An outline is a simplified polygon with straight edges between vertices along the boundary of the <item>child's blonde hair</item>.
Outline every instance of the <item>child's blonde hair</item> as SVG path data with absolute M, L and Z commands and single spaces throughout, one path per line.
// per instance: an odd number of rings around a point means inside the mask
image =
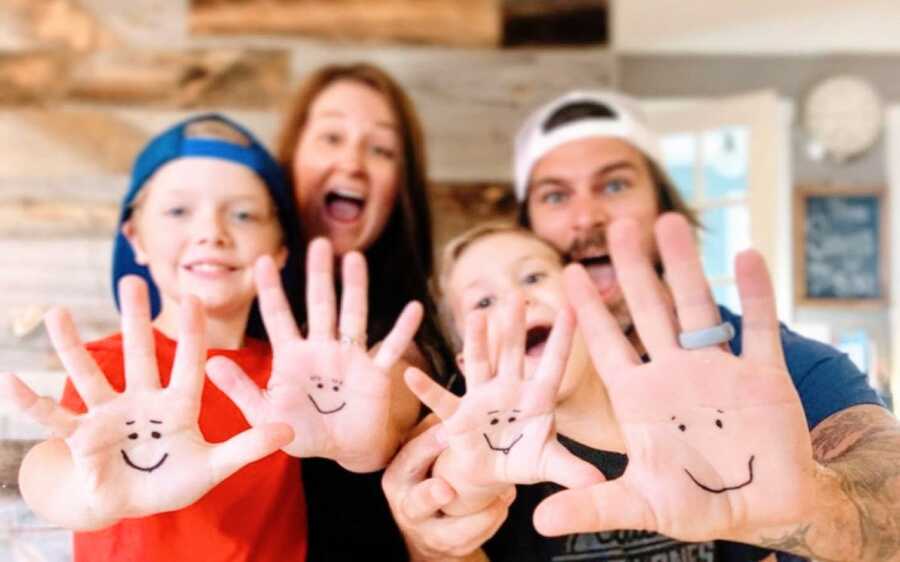
M 462 336 L 455 331 L 454 324 L 454 318 L 447 294 L 451 276 L 456 265 L 466 250 L 475 242 L 486 237 L 501 234 L 516 234 L 534 240 L 548 248 L 559 257 L 561 265 L 564 257 L 557 249 L 530 230 L 512 222 L 500 221 L 493 221 L 480 224 L 467 230 L 453 238 L 444 245 L 441 254 L 439 274 L 435 291 L 439 299 L 438 307 L 444 330 L 449 336 L 455 351 L 460 351 L 462 347 Z

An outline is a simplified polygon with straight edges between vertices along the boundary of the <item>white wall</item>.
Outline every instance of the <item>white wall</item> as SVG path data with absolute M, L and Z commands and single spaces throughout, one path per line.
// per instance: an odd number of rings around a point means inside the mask
M 663 53 L 668 52 L 722 54 L 788 54 L 830 52 L 863 53 L 869 52 L 900 53 L 900 2 L 894 0 L 736 0 L 717 2 L 707 0 L 618 0 L 612 7 L 612 44 L 619 53 Z
M 892 369 L 891 378 L 895 414 L 900 412 L 900 106 L 894 105 L 887 110 L 887 125 L 886 129 L 888 162 L 888 191 L 890 208 L 889 217 L 891 231 L 890 260 L 891 264 L 890 309 L 890 320 L 892 337 L 891 346 L 892 353 L 891 362 Z

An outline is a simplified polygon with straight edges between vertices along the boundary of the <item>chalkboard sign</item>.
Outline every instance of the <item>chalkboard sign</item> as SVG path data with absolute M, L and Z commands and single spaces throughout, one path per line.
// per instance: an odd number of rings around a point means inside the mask
M 882 190 L 860 189 L 847 190 L 801 189 L 798 194 L 795 217 L 795 234 L 798 244 L 795 254 L 797 269 L 797 296 L 800 304 L 876 304 L 885 302 L 887 285 L 886 278 L 886 207 Z

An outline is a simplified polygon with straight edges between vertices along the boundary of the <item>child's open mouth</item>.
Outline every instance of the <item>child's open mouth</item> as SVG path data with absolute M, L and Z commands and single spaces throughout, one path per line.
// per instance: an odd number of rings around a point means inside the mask
M 546 325 L 539 325 L 529 328 L 526 334 L 526 355 L 534 357 L 540 356 L 543 352 L 551 331 L 551 327 Z
M 347 190 L 338 190 L 329 191 L 326 195 L 325 200 L 325 208 L 327 216 L 334 221 L 348 223 L 356 221 L 360 217 L 365 206 L 365 197 L 360 194 Z

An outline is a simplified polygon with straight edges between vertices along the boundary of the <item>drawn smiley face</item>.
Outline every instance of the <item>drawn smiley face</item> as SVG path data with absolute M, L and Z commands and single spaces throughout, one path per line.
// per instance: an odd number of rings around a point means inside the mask
M 310 377 L 312 384 L 312 391 L 308 396 L 315 409 L 321 414 L 326 415 L 335 413 L 343 409 L 346 405 L 346 401 L 341 401 L 339 405 L 335 406 L 328 406 L 329 398 L 328 392 L 337 393 L 339 399 L 343 381 L 338 379 L 326 379 L 316 375 Z M 312 392 L 317 393 L 318 402 L 314 396 Z
M 517 409 L 511 409 L 507 415 L 501 410 L 492 410 L 487 413 L 490 418 L 489 422 L 491 426 L 495 426 L 499 428 L 504 422 L 510 424 L 516 422 L 521 411 Z M 519 433 L 508 445 L 504 446 L 494 443 L 485 431 L 483 436 L 490 450 L 500 452 L 507 456 L 510 451 L 523 437 L 523 433 Z M 495 434 L 494 438 L 495 442 L 499 436 Z M 503 433 L 499 431 L 496 433 Z
M 169 457 L 169 453 L 165 453 L 155 463 L 145 464 L 133 460 L 123 448 L 121 452 L 123 459 L 127 466 L 139 471 L 151 473 L 161 467 Z M 150 433 L 150 438 L 156 440 L 161 439 L 162 433 L 158 430 L 162 427 L 153 427 Z M 127 436 L 129 440 L 134 441 L 140 440 L 140 433 L 136 431 L 131 431 Z M 153 426 L 161 426 L 164 422 L 150 418 L 149 423 Z M 126 420 L 125 426 L 133 426 L 137 420 Z
M 752 483 L 754 479 L 754 473 L 753 464 L 755 459 L 755 455 L 751 454 L 747 463 L 747 468 L 748 474 L 745 480 L 737 484 L 718 487 L 709 486 L 703 483 L 687 468 L 683 468 L 685 472 L 692 482 L 705 491 L 716 494 L 719 494 L 740 489 Z M 725 425 L 722 419 L 724 412 L 717 409 L 715 413 L 719 414 L 709 421 L 716 429 L 716 431 L 725 430 Z M 679 432 L 685 434 L 689 434 L 689 428 L 687 424 L 678 420 L 676 416 L 672 416 L 671 421 L 675 423 Z

